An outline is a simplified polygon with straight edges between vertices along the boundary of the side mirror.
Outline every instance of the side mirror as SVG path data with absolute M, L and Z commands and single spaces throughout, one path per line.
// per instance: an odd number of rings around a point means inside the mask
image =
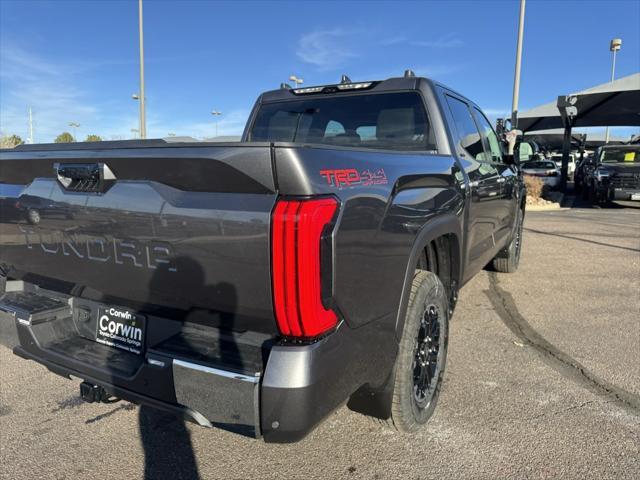
M 514 157 L 518 158 L 519 162 L 523 162 L 531 160 L 534 156 L 539 150 L 537 144 L 533 142 L 521 141 L 517 142 L 514 150 Z

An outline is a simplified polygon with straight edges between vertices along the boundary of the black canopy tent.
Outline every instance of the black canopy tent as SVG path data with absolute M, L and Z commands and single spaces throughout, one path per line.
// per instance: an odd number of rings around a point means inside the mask
M 640 126 L 640 72 L 623 78 L 569 95 L 566 97 L 576 97 L 573 105 L 577 110 L 577 114 L 573 120 L 573 127 L 622 126 Z M 558 107 L 557 100 L 518 114 L 517 129 L 527 132 L 561 128 L 565 127 Z
M 561 150 L 563 145 L 564 129 L 553 129 L 549 130 L 529 132 L 524 134 L 523 140 L 527 142 L 535 142 L 539 148 L 549 151 L 554 151 Z M 571 140 L 572 148 L 576 148 L 594 149 L 605 144 L 605 136 L 604 132 L 591 132 L 583 133 L 572 131 Z M 623 144 L 630 141 L 630 137 L 621 137 L 610 135 L 608 144 Z
M 518 115 L 517 124 L 517 129 L 527 132 L 559 128 L 564 128 L 563 142 L 562 185 L 566 185 L 568 162 L 572 139 L 572 127 L 622 126 L 640 126 L 640 72 L 623 78 L 569 95 L 559 96 L 556 102 L 551 102 L 537 107 Z

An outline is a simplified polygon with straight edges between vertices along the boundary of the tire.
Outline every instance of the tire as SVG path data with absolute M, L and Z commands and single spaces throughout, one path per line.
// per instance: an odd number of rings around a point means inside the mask
M 584 200 L 588 200 L 588 193 L 590 188 L 588 184 L 584 184 L 582 187 L 582 199 Z
M 494 258 L 492 263 L 495 270 L 502 273 L 513 273 L 518 269 L 521 252 L 522 242 L 523 216 L 522 210 L 518 209 L 516 228 L 509 245 Z
M 581 193 L 582 189 L 582 186 L 580 182 L 574 179 L 574 191 L 576 194 Z
M 448 342 L 449 307 L 446 289 L 438 277 L 434 273 L 418 269 L 413 279 L 403 332 L 396 361 L 391 412 L 391 417 L 386 424 L 403 433 L 414 432 L 427 422 L 435 410 L 441 387 L 445 368 Z
M 596 196 L 598 197 L 596 199 L 598 203 L 602 208 L 606 208 L 611 206 L 611 201 L 609 193 L 607 190 L 603 190 L 605 191 Z
M 596 204 L 597 202 L 597 197 L 596 193 L 595 188 L 596 187 L 592 186 L 588 189 L 588 199 L 591 204 Z
M 27 213 L 27 220 L 30 224 L 35 225 L 39 223 L 41 219 L 39 211 L 35 209 L 29 209 Z

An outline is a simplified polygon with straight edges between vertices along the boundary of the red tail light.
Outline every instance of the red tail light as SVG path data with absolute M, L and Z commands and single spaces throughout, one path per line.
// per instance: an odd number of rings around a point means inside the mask
M 305 200 L 282 200 L 278 201 L 272 215 L 272 261 L 274 306 L 278 327 L 282 335 L 294 337 L 315 337 L 333 328 L 337 323 L 337 316 L 333 310 L 325 308 L 322 302 L 321 261 L 321 244 L 323 231 L 333 218 L 338 206 L 337 200 L 331 198 Z

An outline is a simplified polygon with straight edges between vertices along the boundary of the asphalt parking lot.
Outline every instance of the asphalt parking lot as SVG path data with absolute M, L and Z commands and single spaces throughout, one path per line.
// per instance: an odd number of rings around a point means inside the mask
M 406 436 L 384 430 L 369 419 L 341 407 L 301 444 L 271 445 L 218 430 L 209 430 L 179 421 L 169 415 L 122 402 L 111 404 L 85 404 L 77 397 L 78 382 L 61 379 L 37 364 L 20 360 L 0 345 L 0 479 L 130 478 L 170 479 L 325 478 L 399 479 L 456 478 L 640 478 L 640 205 L 627 204 L 605 209 L 577 208 L 527 214 L 521 270 L 511 275 L 482 272 L 463 289 L 451 327 L 451 340 L 445 382 L 436 414 L 426 428 L 418 435 Z

